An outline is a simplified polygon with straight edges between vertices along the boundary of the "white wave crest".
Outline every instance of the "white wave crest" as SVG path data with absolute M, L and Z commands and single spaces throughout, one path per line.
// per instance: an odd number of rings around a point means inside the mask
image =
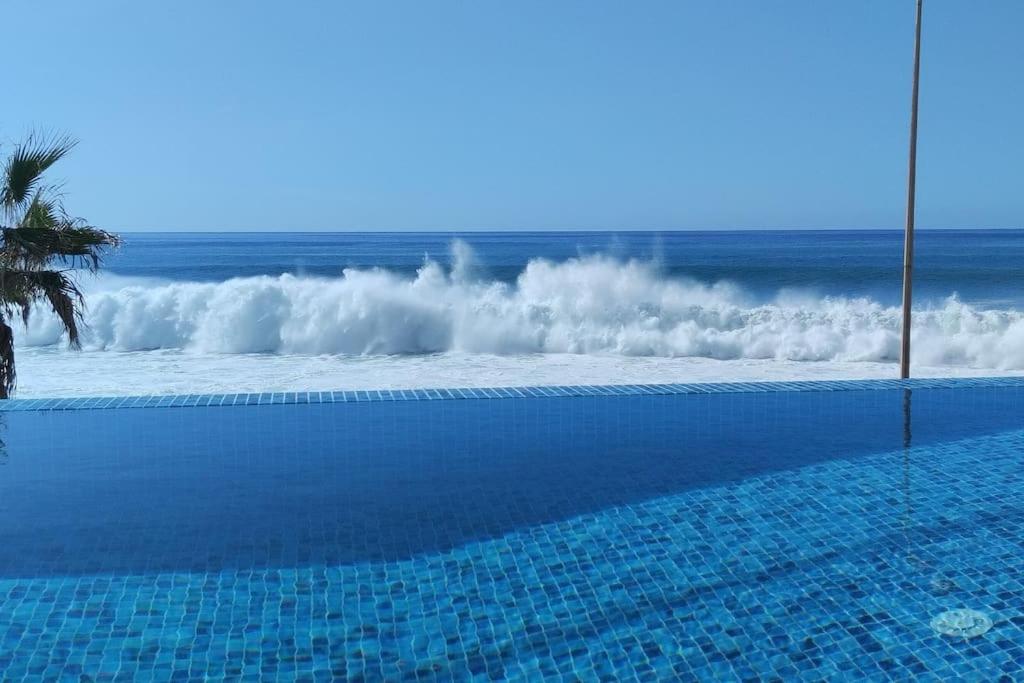
M 378 269 L 347 269 L 338 279 L 290 276 L 241 278 L 217 283 L 100 281 L 87 293 L 85 349 L 129 351 L 171 349 L 224 354 L 424 354 L 451 351 L 494 354 L 553 353 L 803 361 L 892 361 L 898 357 L 899 310 L 865 298 L 820 298 L 780 295 L 768 303 L 757 303 L 740 288 L 725 283 L 710 285 L 665 277 L 654 264 L 595 256 L 557 262 L 532 260 L 513 284 L 474 278 L 468 248 L 456 246 L 457 264 L 450 272 L 428 260 L 413 278 Z M 914 362 L 924 365 L 1024 369 L 1024 316 L 1016 310 L 980 310 L 951 297 L 940 306 L 914 312 Z M 39 310 L 19 338 L 21 346 L 47 346 L 62 342 L 60 327 L 50 314 Z

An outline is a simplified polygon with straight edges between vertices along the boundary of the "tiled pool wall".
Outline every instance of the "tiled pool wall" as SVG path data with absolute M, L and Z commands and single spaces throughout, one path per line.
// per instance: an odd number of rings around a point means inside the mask
M 0 411 L 51 410 L 81 410 L 168 407 L 200 407 L 258 405 L 321 404 L 360 402 L 472 399 L 541 398 L 579 396 L 616 396 L 788 392 L 856 391 L 879 389 L 938 389 L 1004 387 L 1024 387 L 1024 375 L 996 377 L 846 380 L 647 384 L 615 385 L 581 385 L 469 388 L 436 388 L 209 394 L 85 397 L 12 399 L 0 402 Z

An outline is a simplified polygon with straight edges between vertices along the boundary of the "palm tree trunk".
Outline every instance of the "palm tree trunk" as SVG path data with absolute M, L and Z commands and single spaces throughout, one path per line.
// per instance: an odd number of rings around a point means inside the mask
M 0 318 L 0 399 L 8 399 L 15 384 L 15 364 L 13 342 L 13 330 L 1 316 Z

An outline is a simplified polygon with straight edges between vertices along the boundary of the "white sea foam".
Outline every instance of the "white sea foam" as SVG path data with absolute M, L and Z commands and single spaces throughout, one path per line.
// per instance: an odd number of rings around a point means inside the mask
M 247 354 L 264 354 L 263 365 L 302 365 L 305 358 L 327 356 L 337 363 L 338 386 L 345 385 L 346 370 L 378 358 L 380 386 L 395 385 L 383 367 L 415 366 L 417 357 L 453 359 L 470 368 L 472 359 L 505 359 L 526 373 L 519 381 L 490 383 L 531 383 L 527 358 L 540 354 L 569 360 L 566 375 L 549 379 L 562 383 L 578 382 L 585 368 L 642 359 L 666 368 L 695 367 L 702 361 L 735 361 L 775 367 L 822 366 L 864 369 L 863 376 L 876 374 L 868 365 L 893 363 L 898 356 L 899 310 L 865 298 L 817 298 L 788 291 L 764 303 L 729 283 L 710 285 L 664 276 L 655 264 L 593 256 L 556 263 L 540 259 L 531 261 L 512 285 L 474 276 L 470 250 L 457 244 L 455 266 L 449 271 L 428 260 L 413 278 L 378 269 L 348 269 L 335 279 L 291 276 L 241 278 L 215 283 L 132 280 L 108 277 L 88 283 L 83 355 L 69 357 L 67 362 L 86 363 L 100 360 L 182 358 L 181 372 L 192 375 L 214 358 L 222 365 Z M 914 360 L 917 365 L 964 371 L 1002 372 L 1024 369 L 1024 315 L 1015 310 L 980 310 L 954 298 L 914 313 Z M 18 337 L 19 345 L 33 359 L 64 357 L 60 327 L 46 311 L 38 311 Z M 667 382 L 688 379 L 673 370 L 661 372 Z M 22 389 L 27 391 L 29 375 L 22 369 Z M 647 367 L 643 381 L 659 380 Z M 718 372 L 731 376 L 726 364 L 717 363 Z

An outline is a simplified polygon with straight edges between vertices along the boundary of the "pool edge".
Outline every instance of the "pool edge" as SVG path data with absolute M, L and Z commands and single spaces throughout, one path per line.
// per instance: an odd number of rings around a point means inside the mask
M 476 388 L 438 388 L 206 394 L 8 399 L 0 402 L 0 412 L 22 411 L 87 410 L 129 408 L 170 408 L 257 405 L 283 405 L 428 400 L 539 398 L 582 396 L 614 396 L 792 392 L 855 391 L 908 388 L 917 389 L 1000 387 L 1024 387 L 1024 376 L 990 376 L 992 377 L 846 380 L 817 380 L 746 382 L 543 386 Z

